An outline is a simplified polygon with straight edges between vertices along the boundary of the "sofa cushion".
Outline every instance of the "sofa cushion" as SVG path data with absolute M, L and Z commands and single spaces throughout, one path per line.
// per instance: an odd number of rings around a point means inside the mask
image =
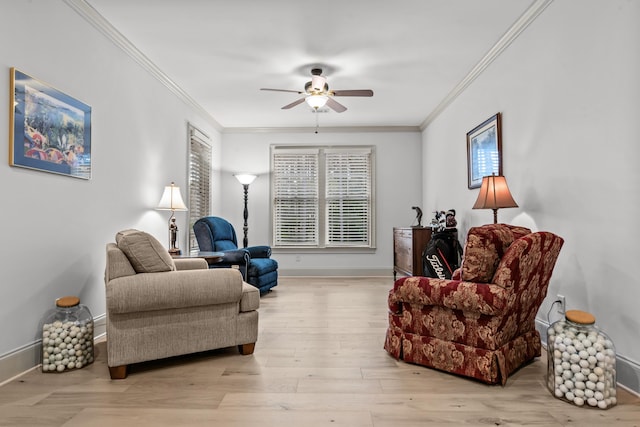
M 224 251 L 237 250 L 238 248 L 236 244 L 233 241 L 229 240 L 219 240 L 215 242 L 215 251 Z
M 531 233 L 531 230 L 523 227 L 513 226 L 505 224 L 490 224 L 479 227 L 472 227 L 469 231 L 466 242 L 461 270 L 461 280 L 470 282 L 481 283 L 489 283 L 493 277 L 498 264 L 504 254 L 513 241 L 519 238 Z
M 168 252 L 158 240 L 149 234 L 135 229 L 122 230 L 116 234 L 116 243 L 119 249 L 124 252 L 136 272 L 141 273 L 162 272 L 175 270 L 175 265 L 173 260 Z
M 233 317 L 238 311 L 238 305 L 242 297 L 242 277 L 239 271 L 234 269 L 202 269 L 139 274 L 115 279 L 109 282 L 106 295 L 108 315 L 131 314 L 150 311 L 156 311 L 154 316 L 159 322 L 163 315 L 162 310 L 187 310 L 191 308 L 210 305 L 225 305 L 219 307 L 219 311 L 213 310 L 202 313 L 203 318 L 211 318 L 217 316 L 225 317 L 227 321 L 232 321 Z M 165 327 L 181 329 L 183 323 L 176 323 Z M 185 313 L 181 313 L 181 322 L 188 322 Z

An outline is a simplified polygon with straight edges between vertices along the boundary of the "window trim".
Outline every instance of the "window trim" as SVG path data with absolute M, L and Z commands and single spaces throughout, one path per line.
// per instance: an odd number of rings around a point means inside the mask
M 376 147 L 372 145 L 292 145 L 272 144 L 270 151 L 271 174 L 270 191 L 271 237 L 271 245 L 275 251 L 284 252 L 295 251 L 322 252 L 327 250 L 337 253 L 352 253 L 356 252 L 367 253 L 376 250 Z M 318 152 L 318 204 L 317 208 L 318 214 L 318 226 L 317 233 L 318 243 L 313 245 L 277 245 L 276 238 L 277 231 L 275 198 L 276 194 L 276 183 L 275 156 L 279 153 L 295 153 L 296 151 L 301 153 Z M 349 152 L 361 154 L 365 153 L 369 155 L 369 201 L 368 208 L 369 212 L 368 234 L 369 244 L 328 244 L 328 230 L 326 194 L 326 153 Z
M 187 204 L 189 208 L 188 219 L 187 248 L 187 253 L 199 251 L 193 230 L 193 225 L 199 218 L 210 215 L 211 211 L 211 186 L 212 164 L 212 147 L 209 136 L 188 122 L 187 151 Z M 194 206 L 194 192 L 198 190 L 194 186 L 192 178 L 192 146 L 194 142 L 201 145 L 208 153 L 208 164 L 200 164 L 200 169 L 208 171 L 208 177 L 205 190 L 207 194 L 198 201 L 198 206 L 205 207 L 202 209 L 195 209 Z

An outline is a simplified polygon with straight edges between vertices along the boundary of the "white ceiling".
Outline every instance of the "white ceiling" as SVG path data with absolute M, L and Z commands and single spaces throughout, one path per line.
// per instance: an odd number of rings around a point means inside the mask
M 87 3 L 161 71 L 164 76 L 212 116 L 222 128 L 314 127 L 318 118 L 321 127 L 373 126 L 400 126 L 419 127 L 473 70 L 536 1 L 530 0 L 329 0 L 318 1 L 296 0 L 84 0 L 66 0 L 71 4 Z M 329 112 L 315 115 L 305 103 L 288 110 L 280 109 L 301 96 L 294 93 L 259 91 L 261 87 L 301 90 L 310 78 L 310 69 L 316 66 L 323 68 L 331 89 L 373 89 L 373 98 L 340 97 L 336 99 L 349 109 L 343 113 Z

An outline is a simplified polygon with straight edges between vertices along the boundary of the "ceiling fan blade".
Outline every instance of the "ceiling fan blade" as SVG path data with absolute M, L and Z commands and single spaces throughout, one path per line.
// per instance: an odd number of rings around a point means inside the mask
M 373 96 L 373 91 L 371 90 L 335 90 L 331 92 L 335 96 L 358 96 L 369 97 Z
M 282 107 L 281 109 L 289 109 L 300 104 L 305 101 L 305 98 L 301 98 L 289 104 Z
M 329 97 L 327 100 L 327 104 L 325 104 L 335 111 L 339 113 L 343 112 L 347 110 L 347 108 L 333 99 L 334 98 Z
M 273 91 L 284 92 L 288 92 L 300 94 L 304 93 L 301 91 L 292 90 L 278 89 L 262 88 L 259 90 L 268 91 Z

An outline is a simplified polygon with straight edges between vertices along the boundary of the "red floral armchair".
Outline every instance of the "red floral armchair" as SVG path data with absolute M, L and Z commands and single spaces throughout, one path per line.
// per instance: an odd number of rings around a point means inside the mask
M 462 265 L 451 280 L 417 277 L 405 277 L 397 280 L 389 294 L 389 322 L 384 347 L 394 358 L 477 379 L 490 384 L 505 384 L 508 376 L 526 362 L 541 355 L 541 339 L 535 327 L 535 316 L 546 294 L 552 272 L 564 240 L 550 232 L 531 233 L 530 229 L 502 224 L 492 224 L 469 229 Z

